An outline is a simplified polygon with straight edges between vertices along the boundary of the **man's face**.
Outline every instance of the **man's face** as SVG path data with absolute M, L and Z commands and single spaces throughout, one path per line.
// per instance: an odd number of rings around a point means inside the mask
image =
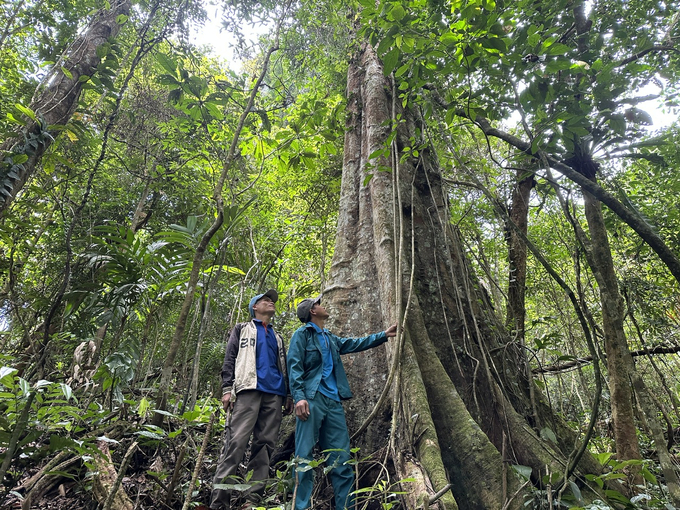
M 268 296 L 264 296 L 253 305 L 253 311 L 257 314 L 269 316 L 273 316 L 275 312 L 275 303 Z
M 326 319 L 329 317 L 329 313 L 326 310 L 324 306 L 319 303 L 314 305 L 313 306 L 310 310 L 310 314 L 312 317 L 316 317 L 320 319 Z

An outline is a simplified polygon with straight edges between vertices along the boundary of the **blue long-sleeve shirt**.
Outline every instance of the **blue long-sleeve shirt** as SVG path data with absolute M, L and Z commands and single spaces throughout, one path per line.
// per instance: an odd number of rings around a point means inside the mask
M 332 354 L 330 346 L 330 334 L 327 329 L 323 329 L 314 323 L 310 323 L 314 327 L 319 345 L 321 349 L 323 366 L 322 375 L 319 386 L 318 391 L 329 398 L 339 402 L 340 400 L 336 379 L 333 370 L 334 366 Z
M 267 325 L 258 319 L 253 319 L 257 329 L 256 359 L 257 381 L 257 389 L 264 392 L 284 396 L 286 395 L 286 389 L 284 377 L 278 367 L 278 346 L 276 337 L 273 329 L 271 325 Z
M 300 401 L 313 399 L 319 389 L 323 375 L 324 365 L 322 361 L 323 354 L 318 335 L 314 324 L 310 322 L 296 330 L 291 339 L 287 357 L 287 362 L 290 390 L 296 403 Z M 350 399 L 352 395 L 340 355 L 355 352 L 359 352 L 380 345 L 386 341 L 385 331 L 360 338 L 341 338 L 331 333 L 327 333 L 333 364 L 332 372 L 335 377 L 339 396 L 341 400 Z

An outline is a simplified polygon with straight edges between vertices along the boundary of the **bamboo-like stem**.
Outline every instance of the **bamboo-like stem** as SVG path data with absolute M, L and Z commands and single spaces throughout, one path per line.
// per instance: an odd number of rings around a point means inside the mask
M 183 505 L 182 510 L 188 510 L 191 500 L 193 489 L 196 483 L 200 471 L 207 447 L 208 442 L 211 434 L 217 411 L 211 413 L 211 417 L 207 427 L 192 476 L 191 481 L 188 488 L 186 497 Z

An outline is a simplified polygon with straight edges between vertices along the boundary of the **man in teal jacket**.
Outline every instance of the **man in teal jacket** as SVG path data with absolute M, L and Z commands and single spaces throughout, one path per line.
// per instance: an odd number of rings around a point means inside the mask
M 349 494 L 352 490 L 354 475 L 353 467 L 346 462 L 350 460 L 350 441 L 341 400 L 350 399 L 352 395 L 340 355 L 362 351 L 382 344 L 390 337 L 396 336 L 396 324 L 385 331 L 361 338 L 340 338 L 328 332 L 324 327 L 329 314 L 321 304 L 321 297 L 314 299 L 305 299 L 297 307 L 298 318 L 305 324 L 294 333 L 289 346 L 287 361 L 290 388 L 295 404 L 296 423 L 295 440 L 295 456 L 301 459 L 312 460 L 312 451 L 318 440 L 321 450 L 334 450 L 329 454 L 327 465 L 332 467 L 329 475 L 334 489 L 336 510 L 344 510 L 353 506 Z M 299 470 L 295 510 L 309 509 L 313 485 L 313 470 Z

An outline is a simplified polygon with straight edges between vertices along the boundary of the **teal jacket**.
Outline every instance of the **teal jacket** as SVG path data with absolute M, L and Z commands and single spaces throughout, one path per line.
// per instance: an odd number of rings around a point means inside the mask
M 287 356 L 287 366 L 291 393 L 296 403 L 302 400 L 309 400 L 314 398 L 320 384 L 323 370 L 321 346 L 315 330 L 311 322 L 299 328 L 292 336 Z M 341 360 L 340 355 L 366 350 L 386 342 L 387 338 L 384 331 L 361 338 L 341 338 L 328 332 L 333 362 L 333 370 L 336 380 L 340 398 L 344 400 L 352 397 L 347 377 Z

